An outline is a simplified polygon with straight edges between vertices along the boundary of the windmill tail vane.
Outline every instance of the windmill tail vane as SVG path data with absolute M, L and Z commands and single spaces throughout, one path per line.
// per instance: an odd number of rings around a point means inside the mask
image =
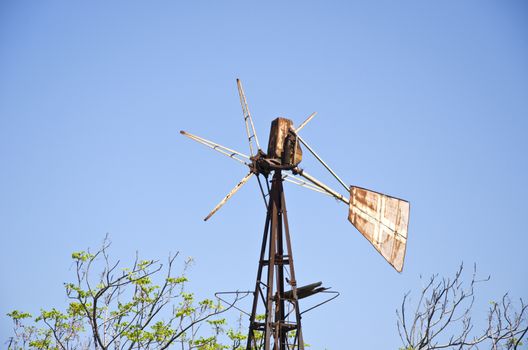
M 299 134 L 302 129 L 317 115 L 315 111 L 296 129 L 291 120 L 284 118 L 277 118 L 272 121 L 268 145 L 267 154 L 260 147 L 259 141 L 249 109 L 241 81 L 237 78 L 237 85 L 243 113 L 250 155 L 245 154 L 181 130 L 181 134 L 214 150 L 248 167 L 249 172 L 218 204 L 207 216 L 205 220 L 210 218 L 245 184 L 255 175 L 260 182 L 260 175 L 267 179 L 271 172 L 277 171 L 288 172 L 281 177 L 286 181 L 319 193 L 325 194 L 336 199 L 349 207 L 348 220 L 398 272 L 402 271 L 405 256 L 410 205 L 407 201 L 356 186 L 349 186 L 343 181 Z M 298 166 L 303 156 L 301 145 L 313 155 L 347 192 L 346 196 L 333 189 Z M 262 194 L 266 204 L 267 195 L 261 185 Z

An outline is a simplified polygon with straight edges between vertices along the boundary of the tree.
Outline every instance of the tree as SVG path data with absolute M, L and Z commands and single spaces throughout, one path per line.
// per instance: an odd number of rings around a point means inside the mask
M 187 278 L 186 273 L 191 263 L 191 259 L 185 260 L 182 273 L 174 276 L 173 269 L 178 254 L 169 257 L 166 265 L 153 260 L 140 260 L 137 254 L 131 267 L 120 268 L 120 261 L 112 262 L 109 256 L 110 243 L 107 237 L 98 251 L 92 254 L 89 250 L 74 252 L 71 256 L 75 266 L 75 280 L 65 284 L 66 295 L 70 301 L 65 312 L 57 309 L 43 310 L 35 318 L 30 313 L 15 310 L 8 314 L 14 325 L 14 334 L 8 341 L 8 349 L 24 349 L 28 348 L 45 349 L 165 349 L 172 345 L 177 345 L 182 349 L 241 349 L 240 345 L 246 337 L 238 331 L 226 328 L 226 319 L 216 317 L 233 307 L 238 299 L 238 295 L 232 303 L 225 306 L 210 299 L 196 301 L 194 295 L 186 291 Z M 201 329 L 203 324 L 208 324 L 211 328 L 206 337 Z M 228 346 L 220 343 L 221 335 L 232 344 Z
M 441 278 L 437 275 L 433 275 L 424 285 L 414 312 L 410 312 L 409 293 L 405 294 L 400 308 L 397 312 L 398 320 L 397 324 L 399 333 L 404 346 L 401 350 L 444 349 L 476 349 L 483 348 L 496 350 L 501 349 L 518 349 L 528 330 L 526 316 L 528 307 L 520 298 L 517 310 L 507 293 L 498 301 L 491 301 L 485 325 L 481 331 L 476 331 L 471 315 L 475 299 L 475 287 L 480 283 L 488 281 L 490 277 L 480 280 L 476 278 L 476 265 L 469 284 L 464 284 L 462 279 L 463 265 L 460 266 L 453 278 Z

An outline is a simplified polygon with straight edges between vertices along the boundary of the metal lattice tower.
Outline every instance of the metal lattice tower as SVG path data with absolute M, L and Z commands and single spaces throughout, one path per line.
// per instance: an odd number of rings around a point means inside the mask
M 263 332 L 264 349 L 304 349 L 301 325 L 301 316 L 298 299 L 293 256 L 283 185 L 281 170 L 275 172 L 273 177 L 260 256 L 249 327 L 247 350 L 258 348 L 256 332 Z M 266 312 L 263 322 L 256 321 L 257 313 L 257 307 L 259 303 L 264 304 Z M 290 331 L 294 331 L 291 345 L 288 340 Z M 285 292 L 285 283 L 290 286 L 291 290 Z M 285 273 L 291 277 L 286 279 Z M 288 320 L 291 315 L 294 320 Z

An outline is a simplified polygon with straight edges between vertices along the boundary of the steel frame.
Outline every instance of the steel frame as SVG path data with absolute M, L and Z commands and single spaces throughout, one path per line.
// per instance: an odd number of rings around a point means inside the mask
M 246 350 L 259 349 L 264 345 L 264 350 L 282 350 L 291 349 L 304 350 L 304 345 L 301 326 L 301 314 L 299 306 L 292 249 L 283 185 L 283 178 L 280 170 L 275 170 L 273 177 L 268 206 L 255 287 L 247 341 Z M 257 318 L 257 312 L 259 303 L 265 307 L 266 312 L 264 322 L 260 322 Z M 285 281 L 291 286 L 293 298 L 289 299 L 284 298 Z M 290 322 L 287 317 L 291 314 L 285 312 L 288 304 L 292 307 L 295 320 Z M 296 331 L 292 337 L 294 343 L 290 343 L 289 335 L 291 331 Z M 286 265 L 290 279 L 286 281 L 285 271 Z M 265 267 L 266 269 L 265 283 L 262 279 Z M 257 332 L 263 333 L 262 337 L 257 336 Z M 284 242 L 286 246 L 286 256 L 284 252 Z

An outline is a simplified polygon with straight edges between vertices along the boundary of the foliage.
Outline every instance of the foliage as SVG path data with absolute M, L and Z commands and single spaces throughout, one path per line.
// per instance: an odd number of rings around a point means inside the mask
M 469 283 L 464 284 L 462 280 L 463 264 L 452 278 L 441 278 L 437 275 L 432 276 L 425 284 L 421 292 L 419 300 L 414 312 L 410 312 L 409 293 L 405 294 L 401 307 L 397 312 L 398 320 L 398 330 L 404 346 L 399 350 L 446 349 L 475 349 L 484 348 L 498 350 L 502 349 L 515 350 L 522 346 L 522 340 L 526 335 L 528 328 L 526 317 L 528 313 L 528 306 L 520 299 L 518 312 L 507 294 L 503 296 L 499 302 L 490 302 L 485 328 L 480 331 L 475 331 L 474 323 L 471 317 L 471 313 L 475 298 L 475 288 L 479 283 L 488 281 L 489 277 L 482 280 L 476 279 L 476 265 L 474 268 L 472 277 Z
M 101 248 L 96 252 L 80 251 L 72 253 L 71 257 L 75 266 L 75 280 L 64 284 L 69 303 L 64 312 L 57 309 L 43 310 L 34 318 L 30 313 L 15 310 L 7 314 L 13 321 L 13 335 L 8 342 L 8 349 L 12 350 L 29 348 L 42 349 L 165 349 L 172 345 L 176 345 L 182 349 L 242 349 L 240 345 L 246 337 L 239 331 L 227 328 L 225 319 L 217 317 L 232 307 L 237 300 L 226 306 L 209 299 L 197 301 L 193 293 L 186 292 L 187 277 L 186 272 L 191 264 L 191 258 L 185 261 L 183 271 L 178 275 L 173 275 L 173 265 L 178 254 L 169 257 L 166 266 L 154 260 L 140 260 L 137 255 L 131 267 L 120 268 L 120 261 L 112 262 L 108 254 L 110 243 L 106 238 Z M 201 328 L 205 324 L 211 328 L 205 337 Z M 223 340 L 230 341 L 231 345 L 221 345 L 221 335 Z

